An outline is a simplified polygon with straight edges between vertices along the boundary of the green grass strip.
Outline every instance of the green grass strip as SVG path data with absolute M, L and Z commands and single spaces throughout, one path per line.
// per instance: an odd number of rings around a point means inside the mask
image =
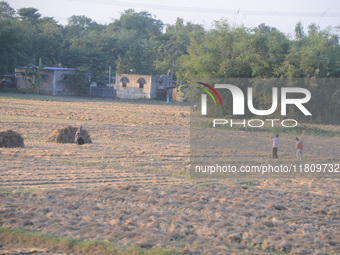
M 306 135 L 317 136 L 340 137 L 340 132 L 322 129 L 318 127 L 303 125 L 298 126 L 289 128 L 281 127 L 265 127 L 257 128 L 247 127 L 243 127 L 237 126 L 231 127 L 227 125 L 219 126 L 214 128 L 222 130 L 238 131 L 259 132 L 267 132 L 275 134 L 275 133 L 279 134 L 280 133 L 286 133 L 296 135 L 301 135 L 302 131 L 304 130 L 306 131 Z M 213 128 L 213 123 L 209 121 L 202 121 L 197 123 L 196 123 L 192 126 L 204 128 Z
M 11 229 L 0 227 L 0 242 L 4 245 L 9 244 L 13 247 L 14 245 L 19 248 L 37 248 L 55 252 L 60 252 L 72 254 L 88 254 L 105 255 L 120 254 L 135 255 L 139 254 L 148 255 L 154 255 L 158 254 L 163 255 L 176 255 L 180 253 L 166 249 L 144 249 L 138 246 L 131 245 L 127 246 L 119 245 L 104 241 L 85 241 L 69 238 L 64 238 L 32 231 Z
M 53 102 L 57 101 L 58 102 L 64 102 L 65 100 L 61 98 L 54 98 L 51 96 L 38 95 L 24 94 L 15 93 L 11 94 L 0 94 L 0 98 L 9 99 L 13 99 L 30 100 L 45 101 L 49 101 Z

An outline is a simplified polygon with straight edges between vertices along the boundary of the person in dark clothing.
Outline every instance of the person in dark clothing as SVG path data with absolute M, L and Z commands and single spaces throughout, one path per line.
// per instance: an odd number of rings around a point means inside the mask
M 81 136 L 83 135 L 82 132 L 82 126 L 79 126 L 79 127 L 75 135 L 75 142 L 79 145 L 83 145 L 84 143 L 83 137 Z

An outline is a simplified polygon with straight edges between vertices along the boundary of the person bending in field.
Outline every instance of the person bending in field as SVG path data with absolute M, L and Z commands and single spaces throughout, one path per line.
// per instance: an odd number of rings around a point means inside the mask
M 83 135 L 82 132 L 82 126 L 79 126 L 79 127 L 75 135 L 75 142 L 79 145 L 83 145 L 84 143 L 83 137 L 81 136 Z
M 297 153 L 296 151 L 297 159 L 298 160 L 302 160 L 303 148 L 303 143 L 305 131 L 303 129 L 302 135 L 298 138 L 297 136 L 296 139 L 296 145 Z
M 278 139 L 279 135 L 277 133 L 276 135 L 273 139 L 273 136 L 271 140 L 272 144 L 272 154 L 273 158 L 276 158 L 277 160 L 278 156 L 277 153 L 278 149 L 279 137 Z

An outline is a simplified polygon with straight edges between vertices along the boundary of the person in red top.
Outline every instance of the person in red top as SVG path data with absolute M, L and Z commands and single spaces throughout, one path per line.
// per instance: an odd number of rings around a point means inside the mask
M 297 140 L 296 144 L 297 154 L 296 153 L 297 157 L 297 160 L 302 160 L 303 146 L 304 135 L 305 131 L 303 129 L 302 136 L 301 134 L 300 138 L 296 137 L 296 142 Z

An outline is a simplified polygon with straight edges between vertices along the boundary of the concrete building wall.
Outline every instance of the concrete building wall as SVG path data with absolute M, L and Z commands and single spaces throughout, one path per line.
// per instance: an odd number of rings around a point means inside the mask
M 147 99 L 155 98 L 159 98 L 160 96 L 165 98 L 166 93 L 166 89 L 169 85 L 170 77 L 166 75 L 160 76 L 149 75 L 127 74 L 122 74 L 116 73 L 116 96 L 120 98 L 136 99 L 143 98 L 149 98 Z M 137 82 L 142 77 L 146 82 L 143 86 L 143 88 L 138 87 L 141 85 Z M 123 83 L 122 80 L 124 76 L 129 82 L 126 83 L 126 87 L 123 87 Z
M 67 75 L 72 73 L 76 71 L 74 70 L 59 69 L 61 70 L 43 70 L 42 73 L 44 75 L 39 85 L 38 94 L 55 95 L 71 95 L 72 93 L 68 85 L 65 81 L 66 75 Z M 27 80 L 25 80 L 25 76 L 23 73 L 25 72 L 25 68 L 15 68 L 15 79 L 16 85 L 18 90 L 27 93 L 33 93 L 33 89 L 30 82 Z M 34 77 L 29 77 L 26 79 L 31 79 L 34 83 Z
M 120 98 L 134 99 L 147 98 L 149 99 L 153 97 L 151 97 L 151 76 L 149 75 L 126 74 L 118 74 L 117 72 L 116 77 L 116 96 Z M 145 79 L 143 80 L 147 83 L 143 84 L 143 88 L 140 88 L 140 84 L 137 81 L 141 78 Z M 126 82 L 126 87 L 123 87 L 122 77 L 126 77 L 128 80 L 127 84 Z
M 151 93 L 153 98 L 159 98 L 160 94 L 166 94 L 166 88 L 168 87 L 169 81 L 169 76 L 164 75 L 162 76 L 152 76 L 152 89 Z
M 70 89 L 69 84 L 64 80 L 68 77 L 66 76 L 75 72 L 73 71 L 69 71 L 65 70 L 63 71 L 54 71 L 54 76 L 53 83 L 55 79 L 55 86 L 54 95 L 72 95 L 73 93 Z
M 22 92 L 29 93 L 33 93 L 33 89 L 30 82 L 29 81 L 30 79 L 33 83 L 34 81 L 34 77 L 27 77 L 27 81 L 25 78 L 25 74 L 24 76 L 25 69 L 23 68 L 16 68 L 15 71 L 15 78 L 17 89 Z M 53 89 L 51 85 L 53 82 L 53 71 L 45 71 L 42 73 L 46 76 L 41 80 L 38 92 L 42 94 L 48 94 L 52 95 Z
M 150 77 L 151 82 L 150 93 L 150 97 L 152 98 L 156 98 L 158 97 L 157 92 L 158 88 L 156 78 L 156 76 L 151 76 L 153 77 Z

